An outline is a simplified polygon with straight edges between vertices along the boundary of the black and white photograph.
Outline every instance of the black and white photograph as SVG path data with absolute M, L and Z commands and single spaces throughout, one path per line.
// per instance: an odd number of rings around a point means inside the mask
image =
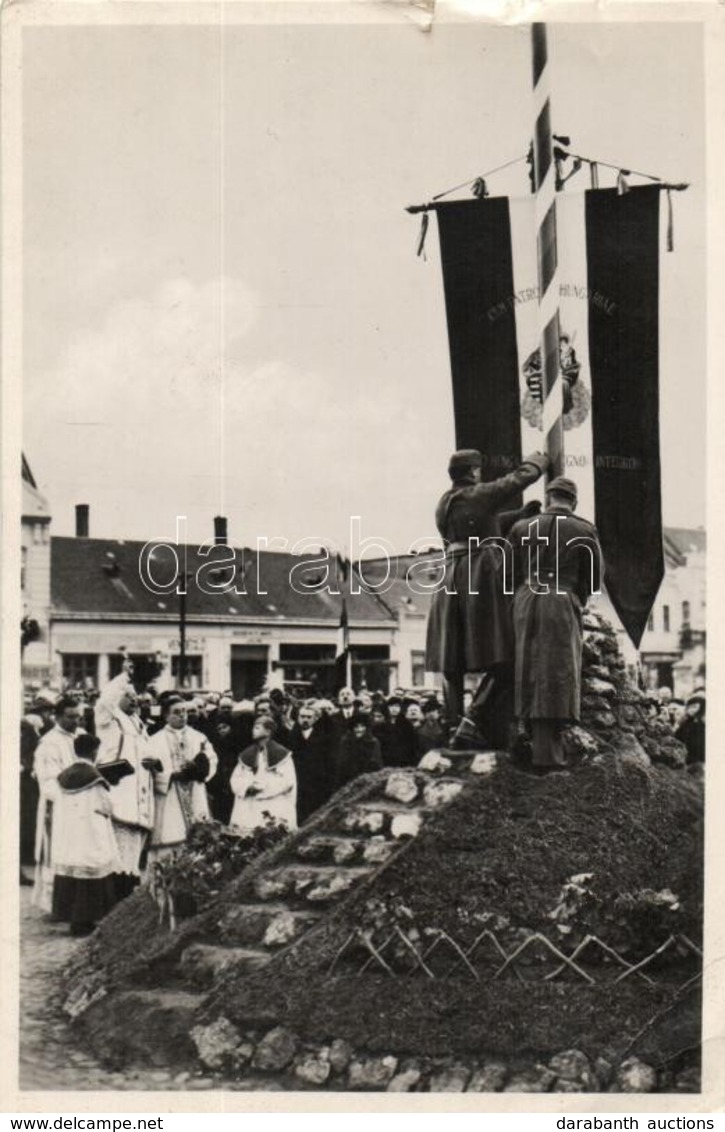
M 248 1094 L 294 1094 L 385 1106 L 394 1094 L 460 1094 L 471 1112 L 540 1104 L 545 1112 L 710 1111 L 718 1042 L 702 1042 L 709 970 L 718 960 L 703 928 L 714 907 L 705 887 L 708 648 L 708 320 L 717 317 L 708 268 L 708 40 L 723 23 L 672 11 L 496 18 L 486 7 L 414 3 L 58 3 L 4 7 L 3 289 L 4 672 L 5 868 L 11 880 L 3 953 L 17 969 L 17 1066 L 4 1067 L 21 1101 L 59 1112 L 58 1094 L 100 1094 L 99 1108 L 142 1093 L 179 1112 L 194 1094 L 242 1110 Z

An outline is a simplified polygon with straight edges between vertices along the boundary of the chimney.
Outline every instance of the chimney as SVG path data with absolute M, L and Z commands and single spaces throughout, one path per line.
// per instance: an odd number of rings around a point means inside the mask
M 81 538 L 89 538 L 89 504 L 77 504 L 75 509 L 76 519 L 76 537 Z
M 215 545 L 228 545 L 227 522 L 227 518 L 224 516 L 214 516 L 214 537 Z

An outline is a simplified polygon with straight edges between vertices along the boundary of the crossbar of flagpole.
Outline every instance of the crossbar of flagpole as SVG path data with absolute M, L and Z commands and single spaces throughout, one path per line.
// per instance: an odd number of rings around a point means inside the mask
M 533 23 L 531 41 L 535 121 L 533 137 L 533 160 L 539 287 L 539 317 L 542 387 L 544 446 L 550 461 L 548 479 L 561 475 L 564 467 L 563 388 L 559 360 L 558 257 L 557 230 L 556 169 L 553 143 L 547 39 L 545 23 Z

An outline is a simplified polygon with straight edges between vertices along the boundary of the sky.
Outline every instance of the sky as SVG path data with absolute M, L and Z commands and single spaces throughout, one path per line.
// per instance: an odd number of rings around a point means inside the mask
M 173 536 L 177 516 L 186 515 L 192 542 L 211 538 L 214 514 L 228 515 L 231 542 L 252 546 L 260 536 L 323 541 L 350 548 L 350 516 L 360 516 L 362 535 L 383 538 L 397 552 L 435 535 L 433 516 L 454 442 L 448 343 L 435 221 L 431 224 L 425 261 L 415 256 L 419 222 L 403 209 L 525 153 L 533 124 L 528 30 L 480 23 L 438 24 L 427 34 L 411 20 L 373 24 L 25 27 L 23 65 L 23 341 L 24 451 L 53 512 L 53 534 L 73 534 L 75 503 L 89 503 L 92 536 L 145 540 Z M 580 153 L 692 185 L 675 199 L 675 253 L 662 255 L 660 380 L 664 519 L 668 525 L 692 527 L 705 523 L 705 173 L 702 29 L 696 24 L 553 24 L 549 30 L 554 125 Z M 492 194 L 527 195 L 526 169 L 520 164 L 488 180 Z M 588 188 L 583 172 L 567 191 Z

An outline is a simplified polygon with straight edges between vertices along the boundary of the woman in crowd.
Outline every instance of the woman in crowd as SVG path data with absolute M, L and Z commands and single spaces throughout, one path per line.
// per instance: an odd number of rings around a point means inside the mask
M 705 745 L 706 727 L 705 720 L 706 702 L 704 694 L 695 694 L 688 699 L 685 710 L 686 714 L 675 733 L 677 738 L 684 743 L 687 749 L 687 762 L 688 766 L 705 763 Z
M 335 789 L 339 789 L 347 783 L 362 774 L 381 769 L 383 765 L 380 745 L 378 741 L 369 731 L 366 717 L 357 714 L 351 721 L 351 728 L 344 732 L 340 739 L 337 754 Z

